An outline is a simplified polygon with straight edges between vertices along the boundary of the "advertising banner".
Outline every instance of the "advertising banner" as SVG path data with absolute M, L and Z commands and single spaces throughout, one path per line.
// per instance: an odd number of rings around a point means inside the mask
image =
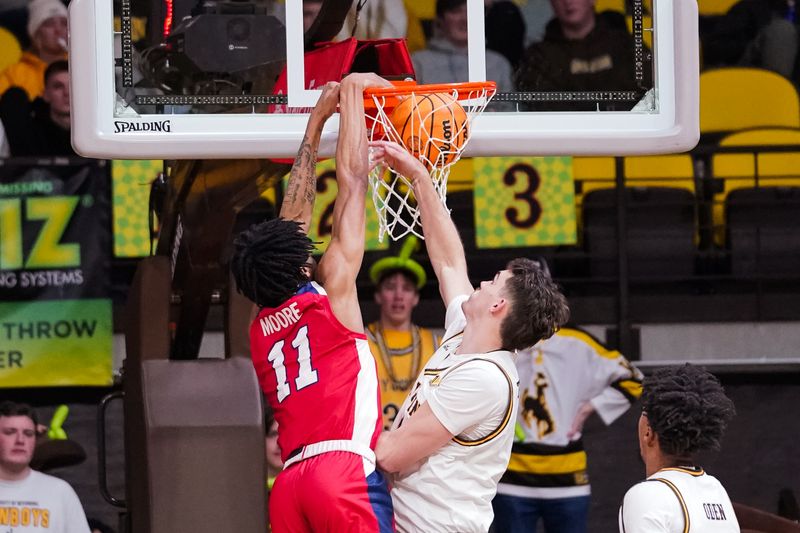
M 109 297 L 109 264 L 111 239 L 110 222 L 109 179 L 105 161 L 88 161 L 77 163 L 14 168 L 13 160 L 0 171 L 0 387 L 86 385 L 110 385 L 112 378 L 112 309 Z

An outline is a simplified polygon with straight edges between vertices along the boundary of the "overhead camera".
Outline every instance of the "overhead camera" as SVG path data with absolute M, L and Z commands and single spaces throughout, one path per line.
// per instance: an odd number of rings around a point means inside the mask
M 156 85 L 172 94 L 246 94 L 250 92 L 255 81 L 264 70 L 274 70 L 276 64 L 282 65 L 286 57 L 284 24 L 276 17 L 268 14 L 268 3 L 262 0 L 200 0 L 192 10 L 190 15 L 181 20 L 171 32 L 164 43 L 145 52 L 146 76 L 152 78 Z

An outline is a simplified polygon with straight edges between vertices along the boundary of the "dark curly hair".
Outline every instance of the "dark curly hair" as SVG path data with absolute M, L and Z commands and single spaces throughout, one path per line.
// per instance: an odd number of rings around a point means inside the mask
M 308 280 L 302 270 L 314 248 L 313 243 L 302 230 L 298 222 L 276 218 L 252 226 L 238 235 L 234 241 L 234 251 L 231 263 L 231 270 L 236 282 L 238 291 L 261 307 L 276 308 L 293 295 L 299 286 Z
M 692 365 L 687 365 L 662 369 L 645 378 L 641 397 L 644 413 L 650 426 L 657 435 L 660 447 L 664 453 L 675 456 L 685 457 L 701 451 L 719 449 L 722 436 L 728 423 L 735 414 L 734 404 L 725 394 L 723 388 L 717 378 L 705 370 Z
M 512 307 L 501 325 L 500 331 L 503 347 L 508 350 L 515 350 L 527 348 L 544 339 L 551 337 L 569 318 L 569 309 L 566 299 L 548 273 L 539 262 L 524 258 L 517 258 L 508 263 L 507 268 L 513 275 L 506 282 L 505 289 Z

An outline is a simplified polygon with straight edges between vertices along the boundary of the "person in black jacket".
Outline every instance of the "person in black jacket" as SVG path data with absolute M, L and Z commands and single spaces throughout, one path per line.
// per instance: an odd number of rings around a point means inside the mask
M 769 69 L 791 80 L 798 54 L 798 35 L 793 7 L 787 0 L 741 0 L 730 9 L 703 37 L 704 66 L 708 68 L 726 66 L 743 66 Z
M 526 92 L 561 92 L 627 91 L 636 93 L 636 98 L 613 101 L 581 100 L 541 102 L 529 105 L 529 109 L 542 110 L 578 111 L 611 110 L 619 111 L 631 109 L 645 92 L 652 87 L 652 69 L 649 61 L 650 51 L 643 43 L 637 48 L 633 37 L 627 30 L 623 16 L 615 13 L 594 14 L 594 0 L 550 0 L 556 17 L 548 23 L 544 39 L 532 45 L 527 49 L 515 74 L 516 90 Z
M 43 96 L 30 102 L 24 90 L 18 87 L 12 87 L 5 92 L 0 99 L 0 114 L 6 133 L 10 148 L 11 156 L 76 156 L 71 144 L 70 135 L 70 109 L 68 64 L 64 59 L 51 63 L 47 68 L 44 75 L 45 85 Z

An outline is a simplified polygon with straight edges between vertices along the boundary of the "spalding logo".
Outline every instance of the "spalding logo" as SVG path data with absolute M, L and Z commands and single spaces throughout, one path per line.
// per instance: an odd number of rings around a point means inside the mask
M 162 120 L 160 121 L 134 122 L 135 121 L 114 121 L 115 133 L 142 132 L 171 132 L 171 120 Z

